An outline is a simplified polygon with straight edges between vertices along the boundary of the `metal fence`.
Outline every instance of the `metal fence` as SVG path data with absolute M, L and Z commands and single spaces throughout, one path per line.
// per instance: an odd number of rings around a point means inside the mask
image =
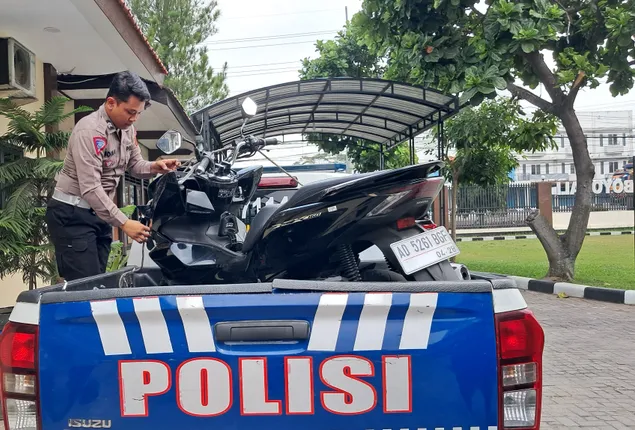
M 512 227 L 527 227 L 525 221 L 531 210 L 537 208 L 537 193 L 535 184 L 521 184 L 511 183 L 486 188 L 475 186 L 459 186 L 457 197 L 457 229 L 497 228 Z M 593 194 L 592 211 L 618 211 L 633 210 L 634 193 L 616 193 L 612 192 Z M 559 195 L 555 192 L 552 198 L 553 212 L 570 212 L 575 202 L 575 195 Z M 451 197 L 451 186 L 449 192 Z
M 536 187 L 531 184 L 505 184 L 485 188 L 476 186 L 459 186 L 457 196 L 457 215 L 456 219 L 457 229 L 489 228 L 496 227 L 521 227 L 526 226 L 525 220 L 531 210 L 537 207 Z
M 607 193 L 593 194 L 592 205 L 591 211 L 614 211 L 633 210 L 634 193 L 625 193 Z M 553 212 L 570 212 L 575 202 L 575 195 L 553 195 L 552 200 Z

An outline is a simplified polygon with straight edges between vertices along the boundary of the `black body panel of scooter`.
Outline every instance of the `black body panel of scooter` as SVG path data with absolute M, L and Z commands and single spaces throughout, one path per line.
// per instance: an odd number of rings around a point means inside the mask
M 263 281 L 284 271 L 290 277 L 299 279 L 317 277 L 331 264 L 338 264 L 335 249 L 340 244 L 352 244 L 354 252 L 360 252 L 374 244 L 367 239 L 373 232 L 383 228 L 395 229 L 397 220 L 404 218 L 419 218 L 427 211 L 442 186 L 443 177 L 429 178 L 430 174 L 438 171 L 443 163 L 433 162 L 392 170 L 375 172 L 316 182 L 302 187 L 282 206 L 263 207 L 253 221 L 243 247 L 243 252 L 253 252 L 258 258 L 252 258 L 252 266 Z M 368 217 L 369 212 L 378 207 L 391 195 L 402 191 L 405 196 L 385 213 Z M 419 193 L 405 194 L 414 187 L 418 187 Z M 420 229 L 414 229 L 412 235 L 420 233 Z
M 386 236 L 384 229 L 396 230 L 396 221 L 403 218 L 419 218 L 426 212 L 442 186 L 443 177 L 429 177 L 441 168 L 442 162 L 433 162 L 392 170 L 375 172 L 316 182 L 302 187 L 284 205 L 264 207 L 254 219 L 247 234 L 241 251 L 230 251 L 228 238 L 218 236 L 219 217 L 227 211 L 237 214 L 241 204 L 233 204 L 226 191 L 219 194 L 219 190 L 235 190 L 240 180 L 246 201 L 250 201 L 262 173 L 262 168 L 254 167 L 239 171 L 236 179 L 231 181 L 193 177 L 188 179 L 183 190 L 177 181 L 178 174 L 167 174 L 153 185 L 153 238 L 156 246 L 150 251 L 151 258 L 162 268 L 167 279 L 174 283 L 206 283 L 266 280 L 279 276 L 308 279 L 332 274 L 340 263 L 335 251 L 339 245 L 350 244 L 355 252 L 360 252 L 373 245 L 373 237 Z M 399 235 L 414 235 L 420 233 L 420 228 L 413 228 L 411 233 L 403 231 Z M 383 213 L 380 209 L 388 202 L 393 202 Z M 201 195 L 209 197 L 209 208 Z

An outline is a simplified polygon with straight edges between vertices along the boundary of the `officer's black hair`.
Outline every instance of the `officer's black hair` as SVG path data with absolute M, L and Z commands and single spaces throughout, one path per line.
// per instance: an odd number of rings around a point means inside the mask
M 129 71 L 126 71 L 115 74 L 106 97 L 112 97 L 121 102 L 127 102 L 130 96 L 132 95 L 136 96 L 139 100 L 146 102 L 146 109 L 150 104 L 151 95 L 144 81 L 136 74 Z

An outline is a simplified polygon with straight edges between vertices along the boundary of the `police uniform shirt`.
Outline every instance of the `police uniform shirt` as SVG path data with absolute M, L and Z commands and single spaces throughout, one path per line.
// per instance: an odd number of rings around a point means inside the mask
M 101 219 L 116 227 L 123 225 L 128 219 L 113 202 L 121 176 L 128 170 L 132 176 L 141 179 L 152 178 L 151 163 L 143 159 L 136 138 L 136 132 L 133 126 L 125 130 L 118 130 L 110 120 L 102 103 L 99 109 L 78 121 L 70 136 L 67 153 L 63 168 L 58 177 L 56 188 L 68 194 L 83 198 Z

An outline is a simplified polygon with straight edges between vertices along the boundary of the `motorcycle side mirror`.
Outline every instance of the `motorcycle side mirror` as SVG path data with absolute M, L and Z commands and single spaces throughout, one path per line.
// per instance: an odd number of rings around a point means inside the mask
M 257 104 L 249 97 L 247 97 L 243 102 L 241 106 L 242 115 L 244 119 L 250 118 L 256 115 L 257 111 Z
M 167 130 L 158 140 L 156 146 L 165 154 L 170 154 L 174 152 L 180 148 L 182 144 L 182 135 L 178 131 L 172 130 Z

